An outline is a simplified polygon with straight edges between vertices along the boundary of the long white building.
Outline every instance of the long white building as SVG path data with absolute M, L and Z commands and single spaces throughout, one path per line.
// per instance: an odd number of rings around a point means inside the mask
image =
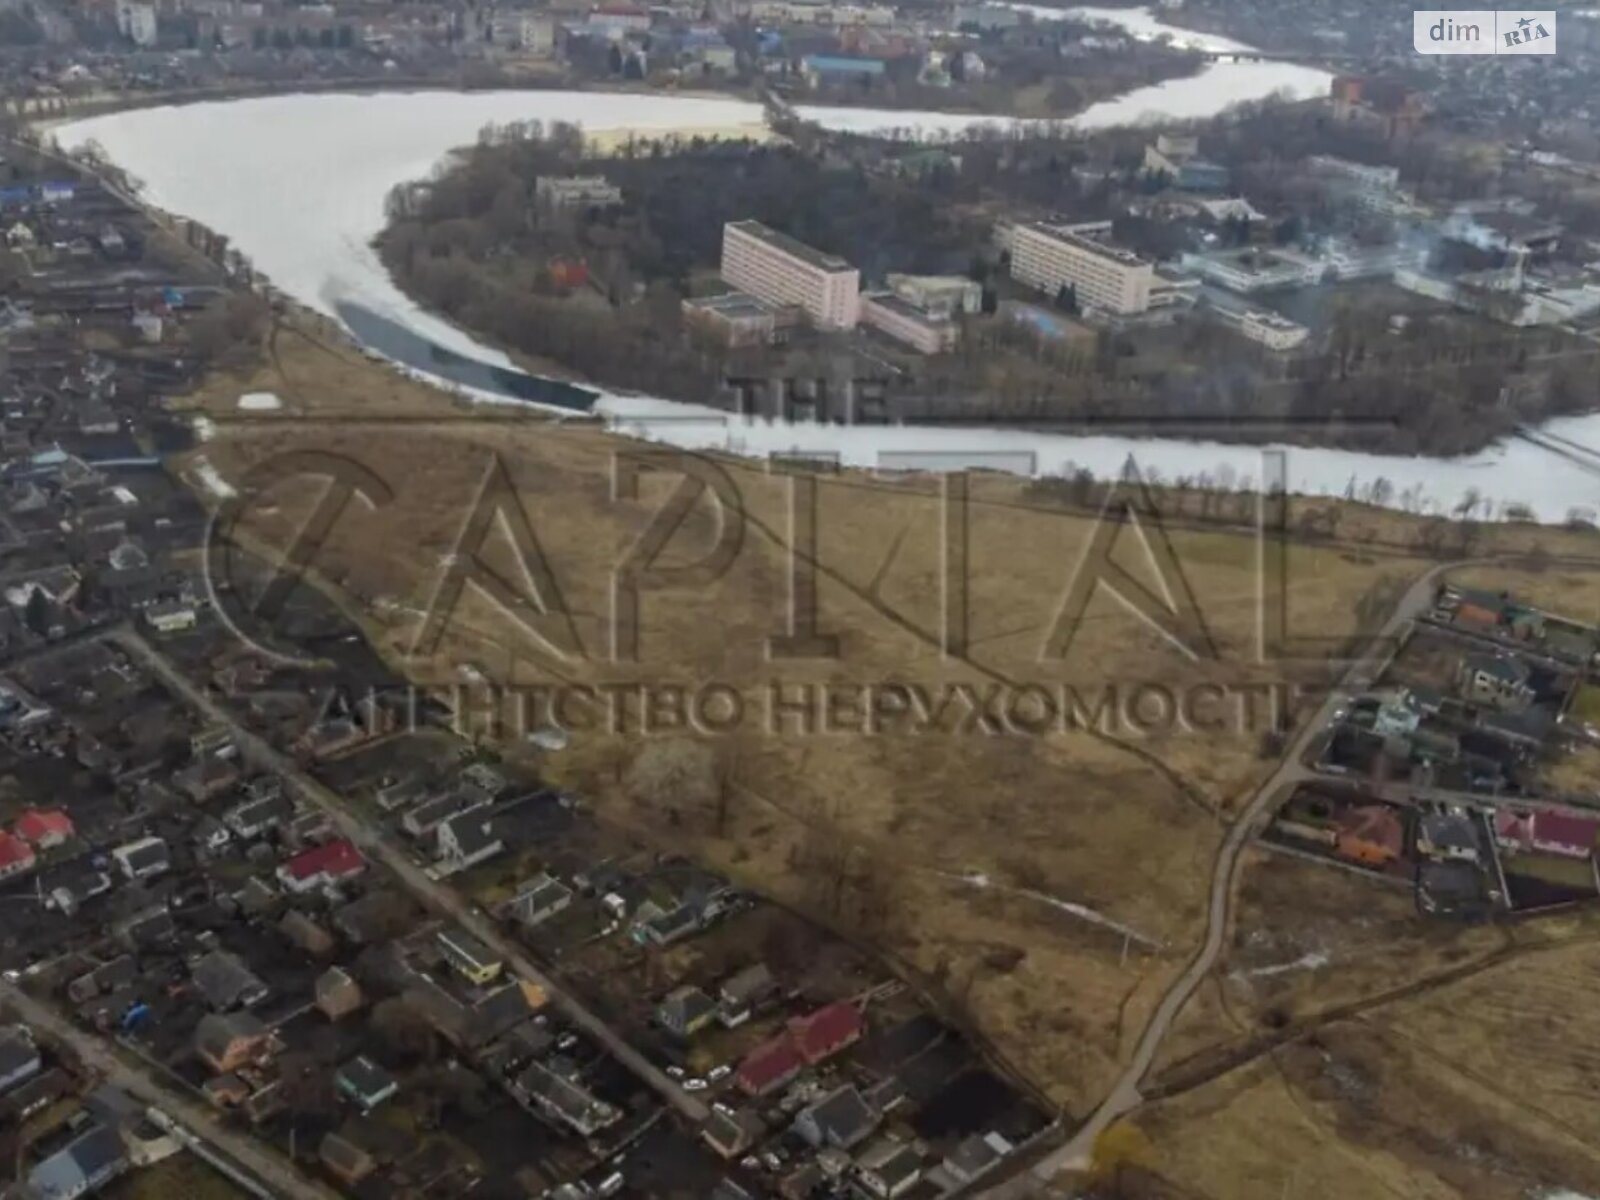
M 839 256 L 826 254 L 753 220 L 725 224 L 720 273 L 728 284 L 771 304 L 800 306 L 818 327 L 828 329 L 850 329 L 859 321 L 860 272 Z
M 1073 289 L 1080 307 L 1097 308 L 1121 315 L 1137 315 L 1149 310 L 1155 277 L 1154 264 L 1127 250 L 1117 247 L 1111 241 L 1110 221 L 1065 225 L 1038 222 L 1019 224 L 1010 231 L 1011 276 L 1053 297 L 1068 285 Z

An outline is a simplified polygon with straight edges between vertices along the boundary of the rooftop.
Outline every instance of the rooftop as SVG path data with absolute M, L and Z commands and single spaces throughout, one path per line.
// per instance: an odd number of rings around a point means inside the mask
M 786 234 L 753 220 L 728 222 L 727 228 L 737 230 L 774 248 L 801 260 L 809 265 L 828 272 L 841 272 L 851 270 L 850 264 L 842 257 L 820 251 Z
M 1132 251 L 1115 245 L 1111 240 L 1110 222 L 1087 223 L 1071 225 L 1040 221 L 1028 223 L 1030 227 L 1051 237 L 1126 266 L 1146 265 L 1145 260 Z
M 731 318 L 760 318 L 772 315 L 773 308 L 759 299 L 744 292 L 731 291 L 720 295 L 687 300 L 686 305 L 692 308 L 715 313 Z

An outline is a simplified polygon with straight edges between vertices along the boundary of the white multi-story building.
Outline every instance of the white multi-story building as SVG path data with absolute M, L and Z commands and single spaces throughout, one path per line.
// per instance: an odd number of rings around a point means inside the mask
M 1391 277 L 1396 271 L 1421 268 L 1425 264 L 1427 256 L 1426 249 L 1420 245 L 1404 246 L 1389 244 L 1378 246 L 1362 246 L 1345 240 L 1332 240 L 1325 247 L 1322 257 L 1327 272 L 1332 278 L 1343 281 L 1362 279 Z
M 860 319 L 862 324 L 875 329 L 925 354 L 936 354 L 953 349 L 958 341 L 959 327 L 951 318 L 933 316 L 893 293 L 871 293 L 860 297 Z
M 555 24 L 550 15 L 513 11 L 496 14 L 493 21 L 493 30 L 496 43 L 504 47 L 519 49 L 531 54 L 542 55 L 550 53 L 554 49 Z
M 535 182 L 535 201 L 541 206 L 560 210 L 574 208 L 606 208 L 620 205 L 623 200 L 622 191 L 603 176 L 539 176 Z
M 1238 293 L 1247 293 L 1306 286 L 1320 281 L 1327 268 L 1325 264 L 1286 248 L 1265 249 L 1239 248 L 1208 254 L 1185 254 L 1181 260 L 1183 268 L 1208 282 Z
M 1154 275 L 1153 264 L 1130 251 L 1117 247 L 1110 242 L 1110 221 L 1067 225 L 1039 222 L 1016 225 L 1011 232 L 1011 277 L 1052 296 L 1071 286 L 1081 307 L 1102 309 L 1118 315 L 1138 315 L 1148 310 Z
M 1233 329 L 1246 338 L 1279 352 L 1291 350 L 1303 345 L 1309 339 L 1309 329 L 1272 311 L 1233 306 L 1225 303 L 1212 303 L 1207 309 L 1216 320 Z
M 1307 166 L 1335 184 L 1342 195 L 1356 206 L 1380 214 L 1396 216 L 1412 212 L 1416 207 L 1414 197 L 1399 187 L 1400 168 L 1389 166 L 1372 166 L 1328 155 L 1315 155 L 1307 159 Z
M 929 276 L 889 273 L 886 277 L 887 288 L 903 301 L 931 317 L 948 318 L 962 313 L 975 314 L 981 310 L 983 290 L 978 282 L 963 276 Z
M 816 326 L 826 329 L 850 329 L 859 321 L 860 272 L 839 256 L 821 252 L 756 221 L 745 220 L 725 224 L 720 273 L 728 284 L 774 305 L 796 305 L 805 311 Z
M 1242 314 L 1238 327 L 1241 334 L 1276 351 L 1290 350 L 1305 343 L 1309 335 L 1307 328 L 1274 312 L 1257 310 L 1251 310 Z
M 125 1 L 117 7 L 118 24 L 121 32 L 139 46 L 152 46 L 158 41 L 157 7 L 148 3 L 129 3 Z

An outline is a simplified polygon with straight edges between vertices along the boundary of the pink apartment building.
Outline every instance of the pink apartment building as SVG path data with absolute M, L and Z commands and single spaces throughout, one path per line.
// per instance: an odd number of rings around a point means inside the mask
M 818 328 L 847 330 L 858 324 L 860 272 L 839 256 L 825 254 L 756 221 L 739 221 L 725 224 L 720 274 L 729 285 L 775 305 L 793 304 L 803 309 Z

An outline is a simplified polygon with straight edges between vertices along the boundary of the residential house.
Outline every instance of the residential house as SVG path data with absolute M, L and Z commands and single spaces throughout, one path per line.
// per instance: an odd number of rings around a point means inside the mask
M 1490 706 L 1502 711 L 1519 712 L 1529 708 L 1537 694 L 1530 684 L 1531 668 L 1523 659 L 1510 656 L 1481 653 L 1470 653 L 1463 656 L 1458 666 L 1457 685 L 1463 698 L 1473 703 Z
M 239 1008 L 253 1008 L 267 999 L 271 990 L 239 957 L 227 951 L 218 949 L 205 954 L 191 966 L 191 977 L 210 1007 L 216 1012 L 225 1012 Z
M 724 1026 L 732 1028 L 744 1023 L 754 1010 L 778 991 L 778 983 L 765 963 L 758 962 L 741 969 L 722 984 L 718 992 L 719 1018 Z
M 536 1061 L 528 1066 L 515 1080 L 512 1091 L 521 1101 L 547 1120 L 559 1127 L 565 1127 L 585 1137 L 589 1137 L 619 1120 L 622 1115 L 620 1110 L 594 1096 L 576 1082 L 557 1073 L 544 1063 Z
M 488 860 L 505 851 L 506 846 L 494 819 L 492 805 L 483 804 L 454 815 L 441 822 L 436 831 L 439 858 L 453 871 L 464 870 Z
M 1405 689 L 1398 689 L 1381 697 L 1380 702 L 1375 712 L 1373 728 L 1377 735 L 1384 738 L 1409 737 L 1417 730 L 1425 713 L 1424 708 L 1415 692 Z
M 807 1144 L 817 1149 L 850 1150 L 870 1136 L 879 1124 L 880 1117 L 867 1103 L 855 1085 L 846 1083 L 802 1110 L 795 1119 L 793 1129 Z
M 385 783 L 379 787 L 375 795 L 376 803 L 383 812 L 393 812 L 420 802 L 426 797 L 428 788 L 422 777 L 415 775 L 408 775 L 402 778 Z
M 865 1029 L 865 1023 L 860 1010 L 848 1000 L 828 1005 L 805 1017 L 791 1019 L 788 1023 L 789 1032 L 800 1055 L 809 1064 L 816 1064 L 832 1056 L 860 1039 Z
M 1509 853 L 1534 851 L 1568 858 L 1585 859 L 1593 855 L 1600 832 L 1600 820 L 1569 815 L 1548 810 L 1525 810 L 1501 809 L 1494 814 L 1495 841 Z
M 1382 867 L 1398 860 L 1404 852 L 1404 828 L 1398 811 L 1387 805 L 1351 805 L 1336 816 L 1335 852 L 1342 857 L 1367 866 Z
M 855 1182 L 859 1190 L 875 1200 L 895 1200 L 913 1189 L 922 1178 L 922 1160 L 912 1147 L 896 1140 L 886 1138 L 873 1144 L 857 1158 L 854 1172 Z
M 281 884 L 289 891 L 300 894 L 343 883 L 361 874 L 366 868 L 365 859 L 348 839 L 338 839 L 302 852 L 280 865 L 276 874 Z
M 0 1122 L 22 1122 L 46 1108 L 74 1090 L 74 1080 L 60 1068 L 51 1068 L 0 1095 Z
M 961 1142 L 944 1159 L 942 1165 L 946 1174 L 961 1184 L 970 1184 L 1014 1149 L 1013 1145 L 999 1134 L 992 1132 L 986 1135 L 972 1135 Z
M 195 1048 L 197 1056 L 216 1074 L 229 1074 L 248 1064 L 263 1059 L 272 1049 L 272 1032 L 249 1011 L 224 1014 L 209 1014 L 201 1018 L 195 1033 Z
M 1418 822 L 1417 851 L 1428 858 L 1444 861 L 1475 863 L 1481 858 L 1479 842 L 1471 817 L 1446 813 L 1433 813 L 1422 816 Z
M 112 931 L 121 944 L 131 952 L 141 952 L 168 945 L 175 939 L 177 927 L 166 901 L 162 900 L 152 905 L 134 908 L 129 915 L 116 921 Z
M 683 902 L 667 912 L 657 912 L 636 920 L 631 933 L 640 944 L 664 947 L 687 938 L 704 927 L 703 911 L 698 905 Z
M 251 1086 L 239 1075 L 231 1072 L 214 1076 L 201 1087 L 208 1101 L 218 1108 L 227 1109 L 235 1108 L 243 1104 L 251 1094 Z
M 819 1164 L 813 1160 L 805 1163 L 787 1175 L 779 1182 L 778 1193 L 782 1200 L 811 1200 L 819 1194 L 824 1194 L 822 1190 L 828 1181 L 828 1177 Z
M 346 1138 L 337 1132 L 329 1131 L 319 1144 L 318 1155 L 319 1161 L 340 1183 L 353 1188 L 377 1170 L 378 1161 L 370 1152 L 353 1140 Z
M 0 1093 L 5 1093 L 38 1075 L 42 1067 L 42 1061 L 31 1030 L 22 1024 L 0 1028 Z
M 281 826 L 294 815 L 294 804 L 288 797 L 279 794 L 245 802 L 235 807 L 225 814 L 223 820 L 235 836 L 243 840 L 250 840 L 261 837 Z
M 336 947 L 336 940 L 333 934 L 321 923 L 302 911 L 295 909 L 285 914 L 279 923 L 279 930 L 294 944 L 305 953 L 315 958 L 325 958 L 331 955 Z
M 766 1126 L 755 1112 L 749 1109 L 728 1110 L 725 1106 L 715 1109 L 701 1131 L 702 1139 L 724 1160 L 740 1158 L 766 1134 Z
M 319 976 L 314 986 L 314 1002 L 317 1008 L 332 1021 L 337 1021 L 359 1010 L 365 1001 L 361 987 L 353 977 L 341 967 L 334 966 Z
M 506 913 L 527 928 L 534 928 L 569 907 L 573 896 L 572 889 L 547 873 L 542 873 L 521 885 L 506 906 Z
M 106 1127 L 115 1130 L 123 1141 L 130 1165 L 137 1168 L 149 1166 L 179 1153 L 184 1148 L 179 1138 L 167 1129 L 155 1124 L 149 1117 L 148 1105 L 136 1099 L 121 1089 L 111 1085 L 103 1085 L 84 1098 L 84 1110 Z
M 407 834 L 415 838 L 420 838 L 433 834 L 440 824 L 448 818 L 485 802 L 489 798 L 478 789 L 468 786 L 463 786 L 417 805 L 406 812 L 401 821 L 402 827 Z
M 167 634 L 182 632 L 194 629 L 197 623 L 198 615 L 193 604 L 177 599 L 163 599 L 146 607 L 143 613 L 146 623 L 158 633 Z
M 399 1092 L 399 1081 L 386 1070 L 366 1056 L 359 1056 L 342 1065 L 334 1076 L 335 1087 L 339 1094 L 352 1101 L 364 1112 L 370 1112 Z
M 504 966 L 501 957 L 477 939 L 457 929 L 445 929 L 436 934 L 436 942 L 451 966 L 469 982 L 479 985 L 488 984 L 500 976 Z
M 782 1034 L 759 1045 L 750 1051 L 741 1062 L 736 1073 L 736 1083 L 741 1090 L 752 1096 L 768 1095 L 791 1082 L 803 1069 L 805 1062 L 789 1036 Z
M 15 824 L 15 833 L 41 850 L 53 848 L 65 842 L 75 835 L 75 825 L 65 812 L 58 810 L 27 809 L 21 814 Z
M 157 837 L 145 837 L 116 848 L 110 853 L 127 880 L 134 881 L 155 877 L 170 869 L 171 861 L 169 849 L 165 841 Z
M 129 1165 L 122 1138 L 113 1130 L 96 1123 L 74 1138 L 59 1151 L 38 1163 L 27 1175 L 28 1194 L 36 1200 L 76 1200 L 97 1190 L 119 1175 Z
M 656 1018 L 661 1027 L 681 1039 L 686 1039 L 711 1023 L 717 1013 L 717 1005 L 704 991 L 697 987 L 686 985 L 675 989 L 666 996 L 656 1009 Z
M 231 790 L 240 781 L 240 771 L 231 758 L 216 753 L 202 753 L 191 763 L 173 775 L 173 782 L 182 793 L 195 803 L 202 804 Z
M 22 874 L 34 867 L 36 863 L 36 854 L 34 848 L 25 840 L 5 831 L 0 831 L 0 880 Z
M 1450 612 L 1455 623 L 1466 625 L 1491 631 L 1505 623 L 1508 611 L 1512 606 L 1509 596 L 1504 593 L 1495 593 L 1474 589 L 1462 589 L 1445 594 L 1443 602 Z

